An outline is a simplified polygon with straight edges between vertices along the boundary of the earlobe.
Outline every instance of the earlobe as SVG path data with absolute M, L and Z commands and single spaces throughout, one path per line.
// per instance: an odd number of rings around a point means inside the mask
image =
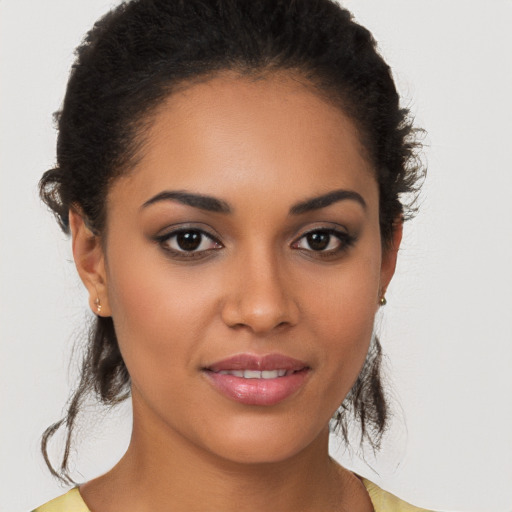
M 69 212 L 69 219 L 72 238 L 72 250 L 75 263 L 79 276 L 87 289 L 89 294 L 89 306 L 94 313 L 99 316 L 110 316 L 111 314 L 109 305 L 105 264 L 103 249 L 99 235 L 93 233 L 89 227 L 85 223 L 83 214 L 76 208 L 71 208 Z
M 396 267 L 398 252 L 401 243 L 403 231 L 403 216 L 400 215 L 395 221 L 393 225 L 393 233 L 390 242 L 386 244 L 383 250 L 381 266 L 381 274 L 379 294 L 378 301 L 379 299 L 379 305 L 386 305 L 385 293 L 394 274 Z

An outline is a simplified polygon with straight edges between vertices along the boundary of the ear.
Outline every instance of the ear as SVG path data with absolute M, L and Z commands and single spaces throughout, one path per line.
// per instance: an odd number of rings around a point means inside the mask
M 105 259 L 100 237 L 92 232 L 85 223 L 83 214 L 75 208 L 71 208 L 69 212 L 69 220 L 72 237 L 72 250 L 75 263 L 79 276 L 87 289 L 89 294 L 89 305 L 91 309 L 96 315 L 104 317 L 111 316 L 111 312 L 108 299 L 106 274 L 105 267 Z
M 403 216 L 398 216 L 393 225 L 393 233 L 390 241 L 384 245 L 383 249 L 381 265 L 380 286 L 378 299 L 383 298 L 395 271 L 399 247 L 402 239 L 403 229 Z

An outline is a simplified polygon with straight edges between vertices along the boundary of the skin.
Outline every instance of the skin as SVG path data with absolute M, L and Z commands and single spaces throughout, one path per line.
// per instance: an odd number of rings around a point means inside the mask
M 374 510 L 363 485 L 353 474 L 334 463 L 328 454 L 328 422 L 353 384 L 365 360 L 380 299 L 393 275 L 402 226 L 398 222 L 391 246 L 384 251 L 379 229 L 378 185 L 351 120 L 295 77 L 282 73 L 255 80 L 227 73 L 188 87 L 168 98 L 156 112 L 141 156 L 135 168 L 112 184 L 107 203 L 107 229 L 102 239 L 90 233 L 77 210 L 70 211 L 74 257 L 81 278 L 89 291 L 91 309 L 96 312 L 95 299 L 101 299 L 101 316 L 112 316 L 123 356 L 132 379 L 133 433 L 128 452 L 112 471 L 80 487 L 84 499 L 93 512 L 164 510 L 182 511 L 203 510 L 348 510 L 364 512 Z M 212 386 L 202 369 L 216 361 L 241 353 L 264 355 L 277 352 L 306 362 L 311 370 L 299 391 L 274 406 L 250 406 L 229 399 Z M 164 191 L 181 191 L 212 196 L 228 204 L 232 213 L 211 212 L 169 199 L 142 205 Z M 180 250 L 176 237 L 157 241 L 177 227 L 203 230 L 209 234 L 192 257 L 168 250 Z M 358 193 L 364 201 L 344 199 L 319 209 L 290 215 L 295 204 L 341 189 Z M 338 229 L 342 238 L 329 234 L 327 250 L 313 250 L 304 233 L 314 230 Z

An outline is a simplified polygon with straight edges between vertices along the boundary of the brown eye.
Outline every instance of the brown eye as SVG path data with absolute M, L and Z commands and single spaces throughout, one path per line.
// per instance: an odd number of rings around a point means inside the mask
M 330 233 L 323 231 L 316 231 L 318 232 L 309 233 L 306 237 L 307 243 L 312 250 L 317 251 L 323 251 L 328 247 L 332 237 Z
M 196 250 L 200 247 L 202 240 L 203 236 L 200 232 L 196 231 L 189 231 L 187 232 L 183 232 L 176 235 L 176 243 L 181 250 L 188 251 L 192 251 Z
M 158 238 L 159 242 L 164 249 L 168 251 L 185 255 L 188 253 L 195 254 L 206 252 L 214 249 L 218 249 L 222 247 L 222 244 L 203 231 L 195 229 L 184 229 L 172 232 Z
M 303 235 L 300 240 L 296 244 L 296 248 L 309 250 L 317 252 L 321 252 L 335 251 L 344 245 L 342 237 L 346 237 L 346 235 L 341 233 L 337 233 L 332 230 L 315 230 Z
M 297 241 L 292 244 L 292 248 L 312 252 L 321 253 L 327 255 L 335 255 L 341 253 L 352 245 L 355 241 L 354 237 L 345 232 L 334 229 L 316 229 L 302 235 Z

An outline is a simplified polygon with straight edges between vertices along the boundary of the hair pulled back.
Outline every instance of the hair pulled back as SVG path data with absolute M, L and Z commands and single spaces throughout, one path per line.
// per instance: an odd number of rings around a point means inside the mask
M 390 242 L 397 218 L 411 216 L 413 201 L 405 204 L 404 197 L 414 198 L 423 170 L 416 158 L 416 141 L 407 110 L 400 107 L 398 95 L 388 66 L 376 50 L 376 44 L 370 32 L 354 22 L 349 12 L 330 0 L 133 0 L 124 2 L 97 22 L 77 50 L 62 108 L 56 115 L 58 134 L 56 167 L 46 172 L 40 182 L 41 197 L 53 211 L 62 229 L 69 234 L 69 209 L 78 208 L 92 231 L 100 237 L 106 228 L 106 196 L 113 181 L 133 166 L 144 143 L 144 133 L 155 108 L 179 86 L 229 70 L 244 75 L 257 75 L 286 70 L 299 74 L 335 104 L 340 106 L 356 125 L 369 160 L 373 165 L 380 192 L 380 226 L 383 245 Z M 73 428 L 77 413 L 87 396 L 92 392 L 104 404 L 113 405 L 127 398 L 130 392 L 130 378 L 119 349 L 112 318 L 98 317 L 91 329 L 89 342 L 82 366 L 81 380 L 70 400 L 66 417 L 46 430 L 42 442 L 43 454 L 52 474 L 72 483 L 68 470 L 68 459 Z M 375 337 L 360 376 L 334 418 L 346 440 L 348 422 L 355 419 L 360 425 L 362 442 L 365 438 L 375 449 L 386 427 L 387 409 L 379 374 L 382 350 Z M 50 463 L 47 452 L 48 441 L 62 424 L 67 428 L 65 452 L 58 472 Z

